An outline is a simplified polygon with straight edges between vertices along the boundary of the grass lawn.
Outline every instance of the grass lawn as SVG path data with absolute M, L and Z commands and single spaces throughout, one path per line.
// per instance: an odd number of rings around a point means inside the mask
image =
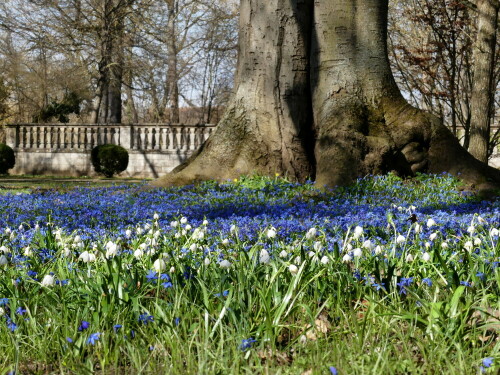
M 51 180 L 40 189 L 11 187 L 0 199 L 0 374 L 396 374 L 497 374 L 500 369 L 500 268 L 500 201 L 483 201 L 459 190 L 459 182 L 449 176 L 422 176 L 406 181 L 390 175 L 360 179 L 354 187 L 317 191 L 311 183 L 293 184 L 281 178 L 250 177 L 221 184 L 212 182 L 180 188 L 160 189 L 146 188 L 145 183 L 94 183 L 76 187 Z

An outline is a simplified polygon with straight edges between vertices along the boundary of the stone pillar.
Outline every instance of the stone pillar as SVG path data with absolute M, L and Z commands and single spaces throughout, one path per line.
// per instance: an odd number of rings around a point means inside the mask
M 6 129 L 6 144 L 12 148 L 13 149 L 17 148 L 17 141 L 18 137 L 19 125 L 14 125 L 16 126 L 8 126 Z
M 132 132 L 132 128 L 129 124 L 128 126 L 121 126 L 117 129 L 119 129 L 119 137 L 118 144 L 128 150 L 132 149 L 132 136 L 131 138 Z

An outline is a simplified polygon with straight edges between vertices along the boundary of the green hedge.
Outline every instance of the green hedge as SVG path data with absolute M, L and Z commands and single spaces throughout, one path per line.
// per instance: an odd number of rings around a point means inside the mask
M 15 156 L 14 152 L 12 148 L 5 144 L 0 144 L 0 174 L 7 174 L 9 169 L 13 168 L 15 164 Z
M 101 145 L 94 148 L 91 153 L 91 159 L 94 169 L 97 173 L 105 175 L 107 177 L 111 177 L 115 174 L 125 171 L 128 165 L 129 157 L 127 150 L 121 146 L 109 144 Z

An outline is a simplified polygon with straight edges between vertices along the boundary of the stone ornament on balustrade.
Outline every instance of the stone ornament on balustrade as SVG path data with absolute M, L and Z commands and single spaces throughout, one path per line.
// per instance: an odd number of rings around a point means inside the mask
M 157 177 L 168 172 L 186 159 L 201 146 L 215 129 L 216 125 L 186 125 L 140 124 L 129 125 L 111 124 L 14 124 L 6 126 L 6 143 L 15 150 L 17 162 L 12 174 L 81 175 L 94 175 L 89 158 L 90 152 L 95 146 L 106 144 L 115 144 L 124 147 L 129 153 L 131 158 L 127 170 L 121 175 L 137 177 Z

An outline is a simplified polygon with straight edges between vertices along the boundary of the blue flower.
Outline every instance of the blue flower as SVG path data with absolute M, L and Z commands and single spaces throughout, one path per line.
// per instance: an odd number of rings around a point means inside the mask
M 3 306 L 8 304 L 9 303 L 9 299 L 7 298 L 0 298 L 0 306 Z
M 92 333 L 87 340 L 87 344 L 96 345 L 94 344 L 98 341 L 101 334 L 100 332 L 95 332 L 97 333 Z
M 486 368 L 488 368 L 492 366 L 494 361 L 494 358 L 492 357 L 487 357 L 482 360 L 482 365 Z
M 25 314 L 27 311 L 26 309 L 22 307 L 18 307 L 16 310 L 16 314 L 21 315 L 21 316 Z
M 177 316 L 174 320 L 174 323 L 177 327 L 180 323 L 181 319 L 178 317 Z
M 69 343 L 73 343 L 73 339 L 69 338 L 71 337 L 66 337 L 66 341 Z
M 173 284 L 170 282 L 165 282 L 161 284 L 164 288 L 169 288 L 173 287 Z
M 13 332 L 18 328 L 17 324 L 16 324 L 11 320 L 9 319 L 7 322 L 7 326 L 10 331 Z
M 142 324 L 146 325 L 150 322 L 152 322 L 154 321 L 154 317 L 153 316 L 146 313 L 144 313 L 139 316 L 138 321 L 144 323 Z
M 113 329 L 116 334 L 121 327 L 122 329 L 122 326 L 123 325 L 117 324 L 113 326 Z
M 159 279 L 158 278 L 155 271 L 151 270 L 150 270 L 146 276 L 146 279 L 151 282 L 151 281 L 155 280 Z
M 460 281 L 460 285 L 463 285 L 467 287 L 471 287 L 473 285 L 468 281 Z
M 332 375 L 337 375 L 338 373 L 337 369 L 333 366 L 330 366 L 329 369 Z
M 251 338 L 247 339 L 243 339 L 242 342 L 239 347 L 241 351 L 246 351 L 251 348 L 253 343 L 257 342 L 255 339 Z
M 421 280 L 423 281 L 422 282 L 428 286 L 429 286 L 429 287 L 433 285 L 432 280 L 429 278 L 425 278 Z
M 79 327 L 78 326 L 78 331 L 81 332 L 89 328 L 90 327 L 90 323 L 86 321 L 82 321 Z

